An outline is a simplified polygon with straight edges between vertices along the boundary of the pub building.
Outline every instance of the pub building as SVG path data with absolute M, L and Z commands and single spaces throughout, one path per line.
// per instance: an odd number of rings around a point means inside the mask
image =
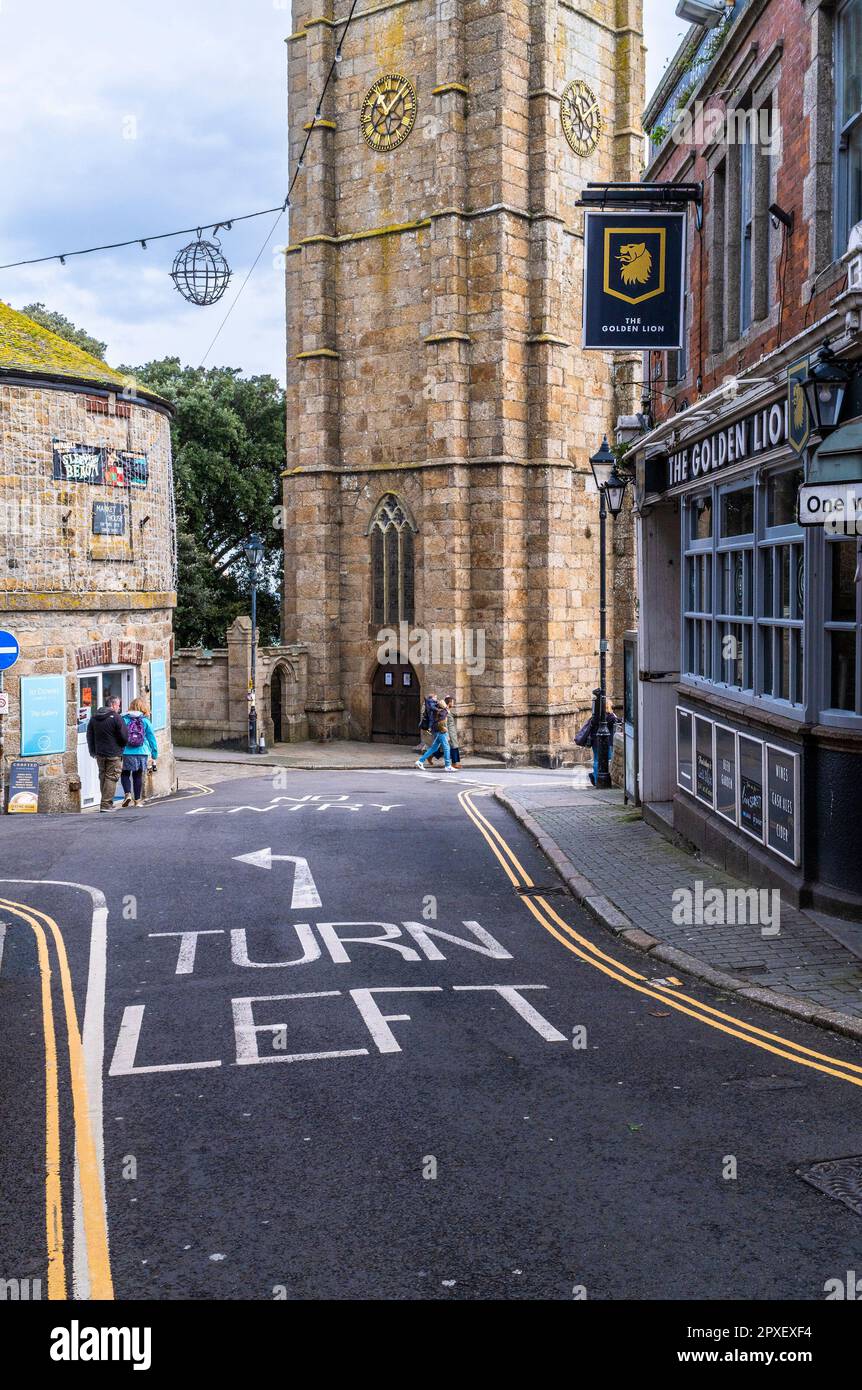
M 862 918 L 862 599 L 862 519 L 856 535 L 853 521 L 801 526 L 798 499 L 803 483 L 862 487 L 862 376 L 854 374 L 850 355 L 840 357 L 847 385 L 839 428 L 820 437 L 792 379 L 799 343 L 751 373 L 726 383 L 635 441 L 638 572 L 640 599 L 638 709 L 639 793 L 647 820 L 738 876 L 783 888 L 793 903 Z M 845 344 L 861 359 L 862 343 L 857 332 Z
M 0 629 L 11 633 L 21 650 L 17 661 L 2 674 L 10 712 L 0 719 L 2 771 L 10 809 L 33 807 L 44 812 L 83 810 L 99 805 L 98 774 L 85 742 L 92 711 L 116 694 L 125 710 L 136 695 L 147 698 L 159 747 L 158 769 L 147 794 L 166 794 L 176 782 L 169 721 L 169 669 L 176 584 L 175 534 L 170 441 L 170 405 L 108 366 L 0 301 Z
M 643 114 L 649 149 L 642 183 L 700 191 L 687 210 L 683 329 L 663 350 L 643 353 L 643 408 L 625 430 L 635 468 L 639 602 L 637 683 L 628 705 L 639 716 L 636 793 L 650 822 L 701 851 L 704 858 L 755 884 L 779 887 L 791 903 L 862 918 L 862 540 L 848 510 L 823 525 L 827 503 L 862 487 L 862 52 L 862 1 L 735 0 L 720 18 L 706 14 L 684 34 Z

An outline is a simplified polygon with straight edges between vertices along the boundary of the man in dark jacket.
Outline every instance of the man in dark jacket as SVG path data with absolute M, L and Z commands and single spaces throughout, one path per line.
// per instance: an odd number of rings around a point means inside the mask
M 108 700 L 108 705 L 98 708 L 88 722 L 86 734 L 88 750 L 96 760 L 99 772 L 101 796 L 100 811 L 105 812 L 113 808 L 115 794 L 122 767 L 123 750 L 128 741 L 127 727 L 120 715 L 121 702 L 118 696 Z

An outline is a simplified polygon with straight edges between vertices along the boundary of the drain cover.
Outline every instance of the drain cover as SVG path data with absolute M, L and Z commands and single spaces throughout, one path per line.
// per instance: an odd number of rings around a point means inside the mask
M 830 1197 L 841 1202 L 862 1216 L 862 1155 L 821 1162 L 797 1170 L 797 1175 L 805 1181 Z

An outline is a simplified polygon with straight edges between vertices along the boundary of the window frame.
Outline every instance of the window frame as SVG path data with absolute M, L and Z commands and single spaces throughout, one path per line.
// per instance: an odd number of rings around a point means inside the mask
M 834 254 L 837 258 L 844 254 L 853 223 L 850 206 L 851 142 L 858 142 L 862 158 L 862 58 L 857 59 L 860 63 L 860 91 L 858 108 L 848 115 L 843 111 L 844 77 L 850 47 L 844 27 L 850 12 L 855 5 L 859 10 L 859 24 L 862 29 L 862 0 L 845 0 L 836 8 L 834 20 L 833 62 L 834 66 L 834 146 L 833 150 L 834 172 Z M 857 220 L 862 219 L 862 200 L 860 200 Z
M 809 541 L 806 531 L 795 522 L 773 527 L 767 526 L 768 484 L 774 477 L 798 470 L 799 462 L 795 459 L 742 474 L 727 482 L 713 479 L 709 484 L 684 494 L 680 508 L 682 545 L 680 661 L 680 683 L 693 689 L 729 698 L 743 706 L 755 706 L 801 721 L 806 711 L 809 679 L 804 604 L 811 596 L 804 594 L 801 612 L 795 585 L 791 584 L 791 615 L 786 618 L 774 611 L 767 613 L 764 608 L 766 552 L 776 553 L 784 546 L 799 547 L 804 581 Z M 789 637 L 791 660 L 789 701 L 763 689 L 765 665 L 762 652 L 765 630 L 772 634 L 786 629 L 799 632 L 799 638 Z M 748 489 L 753 491 L 753 531 L 737 536 L 722 535 L 722 502 L 729 494 Z M 711 611 L 688 609 L 689 568 L 696 556 L 709 555 L 712 568 Z M 751 555 L 749 562 L 743 561 L 743 584 L 742 613 L 726 612 L 723 573 L 726 557 L 739 553 Z M 690 623 L 711 623 L 711 676 L 689 670 Z M 722 638 L 731 624 L 742 628 L 742 679 L 751 682 L 740 686 L 725 679 L 725 666 L 721 651 Z M 709 540 L 692 541 L 690 537 L 692 509 L 698 498 L 710 496 L 712 508 L 712 534 Z M 798 642 L 802 664 L 801 681 L 796 678 L 795 656 Z M 781 638 L 771 635 L 773 657 L 772 668 L 775 672 L 775 645 Z M 773 597 L 779 581 L 773 564 Z

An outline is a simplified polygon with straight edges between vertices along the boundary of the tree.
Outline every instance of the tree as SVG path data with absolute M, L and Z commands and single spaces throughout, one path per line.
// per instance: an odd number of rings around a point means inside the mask
M 274 377 L 266 375 L 243 378 L 239 369 L 222 367 L 207 369 L 182 367 L 178 358 L 167 358 L 137 367 L 120 367 L 173 405 L 172 435 L 178 534 L 178 605 L 174 623 L 178 646 L 223 646 L 227 627 L 241 613 L 249 613 L 250 578 L 242 551 L 242 541 L 255 531 L 261 535 L 265 548 L 258 578 L 258 623 L 262 644 L 277 643 L 280 633 L 280 582 L 282 571 L 282 535 L 273 522 L 281 502 L 281 474 L 285 464 L 284 391 Z
M 43 303 L 37 302 L 23 307 L 20 312 L 51 331 L 99 359 L 103 361 L 107 348 L 107 344 L 93 337 L 83 330 L 77 327 L 60 312 L 47 309 Z

